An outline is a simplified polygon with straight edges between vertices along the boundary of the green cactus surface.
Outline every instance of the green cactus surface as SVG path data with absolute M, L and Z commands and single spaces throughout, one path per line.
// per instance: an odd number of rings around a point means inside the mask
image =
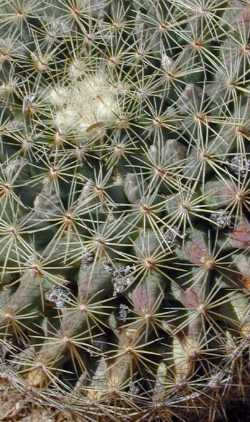
M 0 420 L 17 421 L 31 407 L 44 413 L 46 422 L 50 421 L 47 411 L 71 421 L 94 422 L 157 422 L 194 421 L 215 422 L 217 417 L 225 418 L 227 407 L 234 400 L 243 400 L 249 395 L 250 317 L 250 1 L 245 0 L 1 0 L 0 7 Z

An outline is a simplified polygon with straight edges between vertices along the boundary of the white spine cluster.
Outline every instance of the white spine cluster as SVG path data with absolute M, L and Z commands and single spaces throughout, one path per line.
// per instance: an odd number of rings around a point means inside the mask
M 56 87 L 49 92 L 49 102 L 55 107 L 54 122 L 59 132 L 64 134 L 73 133 L 86 139 L 98 136 L 102 136 L 105 132 L 105 130 L 115 119 L 117 107 L 117 95 L 114 88 L 108 82 L 104 72 L 100 71 L 88 76 L 81 80 L 75 80 L 67 86 Z

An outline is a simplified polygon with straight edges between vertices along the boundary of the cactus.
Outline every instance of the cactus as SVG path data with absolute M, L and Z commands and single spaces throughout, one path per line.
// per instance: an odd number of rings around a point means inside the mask
M 31 394 L 33 405 L 89 421 L 147 421 L 202 420 L 211 422 L 225 413 L 229 402 L 236 397 L 243 400 L 248 391 L 249 375 L 250 308 L 250 193 L 250 119 L 250 3 L 245 0 L 144 0 L 3 0 L 0 6 L 0 274 L 0 345 L 2 353 L 0 369 L 1 382 L 15 395 Z M 18 414 L 18 407 L 14 413 L 8 410 L 4 417 Z

